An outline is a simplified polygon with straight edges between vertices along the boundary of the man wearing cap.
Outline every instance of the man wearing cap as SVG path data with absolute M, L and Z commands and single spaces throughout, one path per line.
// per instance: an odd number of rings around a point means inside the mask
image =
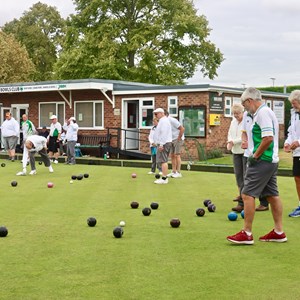
M 171 125 L 167 117 L 164 113 L 164 109 L 160 108 L 156 108 L 153 113 L 159 120 L 157 127 L 154 134 L 154 142 L 157 146 L 157 153 L 156 155 L 157 163 L 161 163 L 162 173 L 162 178 L 155 180 L 154 183 L 159 184 L 168 184 L 168 177 L 167 179 L 168 172 L 168 158 L 170 151 L 172 143 L 172 132 Z
M 61 124 L 57 121 L 57 117 L 56 115 L 52 115 L 50 118 L 50 119 L 52 122 L 50 126 L 50 132 L 48 137 L 49 151 L 49 156 L 50 160 L 53 160 L 54 157 L 54 163 L 57 164 L 58 162 L 59 151 L 58 153 L 59 145 L 59 143 L 62 130 L 62 128 Z
M 64 125 L 64 130 L 66 130 L 67 153 L 67 159 L 66 164 L 74 165 L 76 163 L 75 158 L 75 146 L 77 142 L 78 132 L 78 125 L 76 122 L 76 121 L 75 117 L 70 117 L 72 118 L 68 119 L 66 125 Z

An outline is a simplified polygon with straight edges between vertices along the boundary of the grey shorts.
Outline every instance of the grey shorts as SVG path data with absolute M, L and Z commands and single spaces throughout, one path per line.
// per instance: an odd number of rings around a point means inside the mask
M 163 146 L 163 150 L 161 152 L 158 148 L 157 150 L 156 157 L 156 163 L 164 163 L 168 162 L 168 156 L 169 156 L 172 143 L 167 143 Z
M 260 160 L 253 166 L 247 166 L 244 182 L 244 186 L 242 190 L 242 194 L 245 194 L 257 198 L 260 196 L 278 196 L 279 194 L 277 184 L 277 175 L 278 163 L 272 163 Z
M 183 146 L 184 141 L 183 140 L 179 140 L 177 139 L 172 141 L 172 145 L 170 150 L 170 154 L 178 154 L 176 155 L 180 154 L 182 146 Z
M 5 150 L 15 150 L 17 145 L 18 139 L 18 137 L 16 136 L 11 136 L 9 137 L 2 137 L 3 143 Z

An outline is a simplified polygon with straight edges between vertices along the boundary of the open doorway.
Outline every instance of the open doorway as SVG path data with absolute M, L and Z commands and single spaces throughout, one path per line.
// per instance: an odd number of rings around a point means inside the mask
M 139 134 L 138 130 L 139 126 L 139 100 L 128 100 L 124 101 L 124 119 L 123 127 L 124 131 L 123 140 L 123 145 L 125 150 L 138 150 L 139 148 Z

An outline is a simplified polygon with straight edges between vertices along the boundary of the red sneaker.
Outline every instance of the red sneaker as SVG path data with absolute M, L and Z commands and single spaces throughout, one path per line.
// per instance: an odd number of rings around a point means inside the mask
M 233 243 L 240 244 L 246 244 L 250 245 L 254 244 L 252 233 L 251 236 L 248 236 L 244 230 L 241 230 L 241 231 L 234 235 L 230 236 L 227 237 L 227 240 Z
M 287 237 L 286 237 L 285 233 L 279 234 L 276 233 L 273 228 L 273 230 L 272 231 L 265 235 L 259 238 L 260 241 L 269 242 L 285 242 L 287 241 Z

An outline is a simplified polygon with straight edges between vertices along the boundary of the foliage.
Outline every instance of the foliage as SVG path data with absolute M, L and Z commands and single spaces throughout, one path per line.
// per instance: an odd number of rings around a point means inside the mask
M 281 93 L 285 93 L 283 92 L 290 93 L 296 89 L 300 89 L 300 86 L 288 86 L 284 87 L 268 87 L 260 88 L 260 90 L 276 92 Z M 284 120 L 285 126 L 285 132 L 287 135 L 287 130 L 289 126 L 290 120 L 290 115 L 291 117 L 290 111 L 292 107 L 290 102 L 287 98 L 285 101 L 285 122 Z
M 35 70 L 34 66 L 32 62 L 29 57 L 25 47 L 22 47 L 18 41 L 11 35 L 6 34 L 0 30 L 0 59 L 1 63 L 0 68 L 0 83 L 12 83 L 25 81 L 32 81 L 32 77 Z
M 64 34 L 65 20 L 60 15 L 56 8 L 39 2 L 34 4 L 28 12 L 24 12 L 23 16 L 19 20 L 15 19 L 4 26 L 3 31 L 7 33 L 12 33 L 21 44 L 25 46 L 36 68 L 36 72 L 34 78 L 35 81 L 43 81 L 53 79 L 53 66 L 57 59 L 57 55 L 61 48 L 61 42 Z
M 219 158 L 223 157 L 223 151 L 220 149 L 217 148 L 207 151 L 207 159 Z
M 60 79 L 98 78 L 121 80 L 137 81 L 156 84 L 183 84 L 185 79 L 192 77 L 199 65 L 203 75 L 213 79 L 217 74 L 217 69 L 223 60 L 223 56 L 219 49 L 208 39 L 210 31 L 206 17 L 202 15 L 198 16 L 191 0 L 113 0 L 109 1 L 97 0 L 92 1 L 82 0 L 75 0 L 77 13 L 69 18 L 66 40 L 60 57 L 55 68 L 57 75 Z

